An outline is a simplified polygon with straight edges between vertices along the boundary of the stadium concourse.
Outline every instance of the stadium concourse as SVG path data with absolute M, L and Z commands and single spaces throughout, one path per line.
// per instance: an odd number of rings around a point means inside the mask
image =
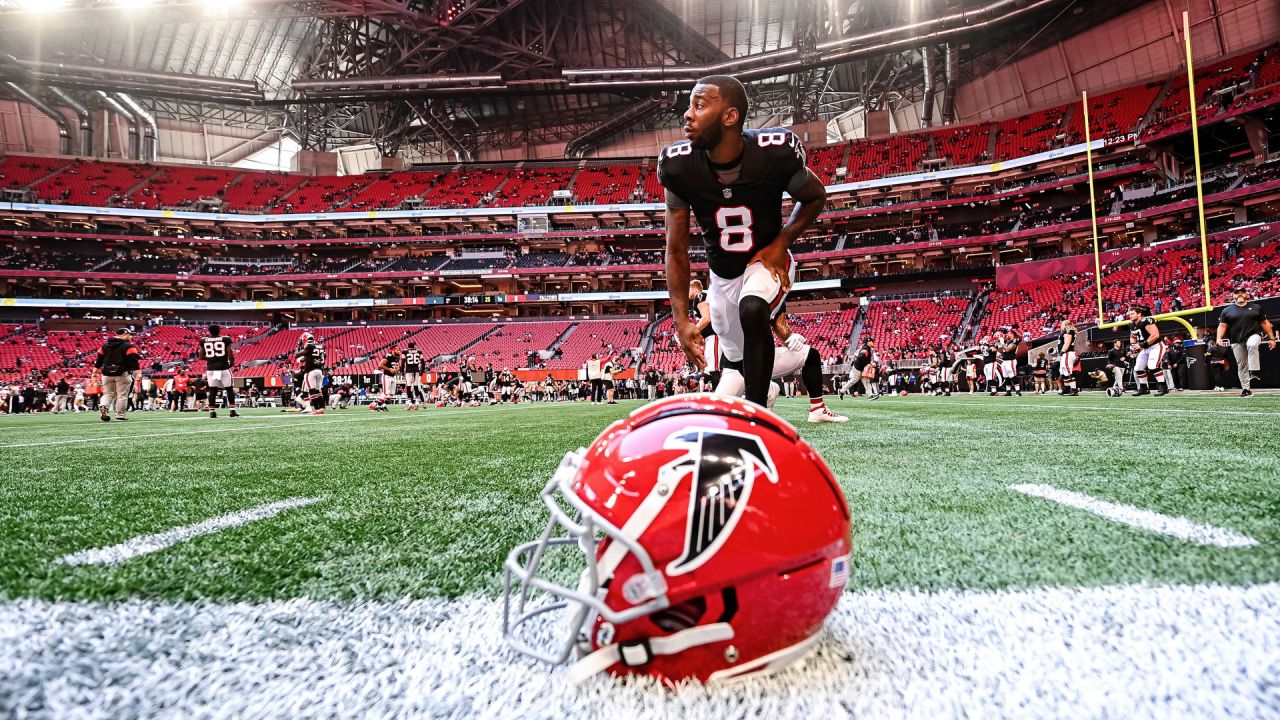
M 1280 6 L 1271 0 L 1069 2 L 790 0 L 435 0 L 406 4 L 65 0 L 0 3 L 0 649 L 0 718 L 257 718 L 872 717 L 913 718 L 1280 717 L 1280 455 L 1272 441 L 1280 408 L 1280 351 L 1269 343 L 1280 310 Z M 726 363 L 696 369 L 680 340 L 712 315 Z M 764 399 L 769 315 L 776 311 L 775 393 Z M 682 314 L 684 206 L 690 207 L 688 319 Z M 770 239 L 778 196 L 790 258 Z M 785 295 L 767 269 L 796 273 Z M 740 380 L 747 398 L 714 394 Z

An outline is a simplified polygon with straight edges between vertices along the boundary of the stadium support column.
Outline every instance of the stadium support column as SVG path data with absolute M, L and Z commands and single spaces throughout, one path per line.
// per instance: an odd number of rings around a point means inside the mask
M 60 154 L 68 156 L 71 152 L 71 137 L 67 120 L 62 114 L 38 97 L 29 92 L 21 86 L 13 82 L 5 82 L 4 85 L 20 100 L 34 107 L 55 123 L 59 138 L 58 145 Z
M 80 134 L 78 151 L 80 155 L 88 157 L 93 156 L 93 132 L 91 115 L 88 109 L 80 102 L 59 88 L 50 86 L 47 90 L 63 104 L 70 108 L 76 113 L 79 123 Z
M 943 98 L 942 119 L 945 124 L 952 124 L 956 121 L 955 102 L 956 86 L 959 80 L 960 51 L 951 43 L 947 43 L 945 47 L 944 62 L 945 81 Z
M 935 49 L 933 45 L 926 45 L 922 50 L 923 86 L 923 106 L 921 114 L 922 126 L 926 128 L 931 127 L 933 123 L 934 90 L 933 75 Z

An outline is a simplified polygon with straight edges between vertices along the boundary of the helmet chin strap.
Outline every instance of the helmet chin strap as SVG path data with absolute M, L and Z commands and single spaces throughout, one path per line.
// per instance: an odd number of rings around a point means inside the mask
M 646 664 L 656 657 L 676 654 L 697 646 L 730 640 L 734 637 L 733 628 L 727 623 L 722 622 L 688 628 L 666 636 L 606 645 L 569 666 L 568 674 L 571 682 L 577 685 L 619 662 L 628 667 L 634 667 Z

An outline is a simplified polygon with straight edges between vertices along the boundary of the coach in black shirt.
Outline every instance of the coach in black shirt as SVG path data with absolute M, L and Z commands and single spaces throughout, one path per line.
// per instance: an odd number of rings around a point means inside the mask
M 1274 329 L 1258 304 L 1249 302 L 1250 292 L 1246 287 L 1240 287 L 1234 291 L 1234 304 L 1226 306 L 1220 314 L 1220 322 L 1217 329 L 1217 340 L 1220 347 L 1230 345 L 1235 357 L 1242 389 L 1241 397 L 1252 396 L 1251 386 L 1252 374 L 1260 370 L 1259 348 L 1264 331 L 1268 338 L 1269 349 L 1274 350 L 1277 344 Z

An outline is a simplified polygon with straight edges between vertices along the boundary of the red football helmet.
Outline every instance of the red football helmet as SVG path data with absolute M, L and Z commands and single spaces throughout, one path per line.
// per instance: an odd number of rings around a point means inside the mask
M 599 673 L 650 675 L 671 683 L 686 678 L 714 681 L 772 672 L 803 655 L 818 638 L 820 629 L 847 584 L 851 551 L 850 516 L 843 494 L 827 466 L 787 422 L 762 407 L 731 397 L 705 394 L 679 396 L 647 405 L 607 428 L 587 449 L 569 453 L 541 495 L 552 516 L 540 539 L 513 548 L 506 561 L 504 635 L 522 653 L 555 664 L 566 662 L 576 649 L 579 658 L 569 671 L 576 683 Z M 548 622 L 556 612 L 562 613 L 569 627 Z M 558 629 L 566 636 L 552 644 L 546 634 Z M 544 641 L 535 647 L 531 637 L 541 634 Z M 539 573 L 560 574 L 563 583 Z

